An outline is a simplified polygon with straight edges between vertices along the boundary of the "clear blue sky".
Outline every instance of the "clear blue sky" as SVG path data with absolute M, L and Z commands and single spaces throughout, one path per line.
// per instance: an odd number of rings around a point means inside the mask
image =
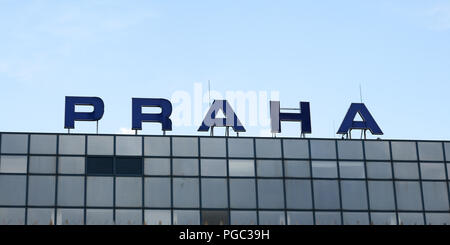
M 131 128 L 131 97 L 155 97 L 170 98 L 175 90 L 192 91 L 195 81 L 206 85 L 209 78 L 213 83 L 213 89 L 223 92 L 229 90 L 276 90 L 280 92 L 282 106 L 294 107 L 301 100 L 311 102 L 313 133 L 310 137 L 333 137 L 351 102 L 359 102 L 359 84 L 362 84 L 364 101 L 385 133 L 383 138 L 418 139 L 450 139 L 450 1 L 383 0 L 373 1 L 266 1 L 262 0 L 246 1 L 30 1 L 0 0 L 0 131 L 64 132 L 64 99 L 65 95 L 100 96 L 106 103 L 105 115 L 100 124 L 101 133 L 117 133 L 121 128 Z M 197 134 L 196 127 L 174 127 L 172 134 Z M 76 132 L 95 132 L 95 123 L 80 123 Z M 144 134 L 160 134 L 159 125 L 145 127 Z M 247 127 L 249 135 L 259 135 L 259 127 Z M 287 125 L 287 132 L 295 132 L 297 125 Z

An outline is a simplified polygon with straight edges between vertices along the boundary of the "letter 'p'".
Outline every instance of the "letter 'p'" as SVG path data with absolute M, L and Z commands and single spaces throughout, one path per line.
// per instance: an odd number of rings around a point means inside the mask
M 66 96 L 65 107 L 65 129 L 71 129 L 75 128 L 75 121 L 99 121 L 102 117 L 104 113 L 104 103 L 102 99 L 98 97 L 78 97 Z M 76 112 L 75 109 L 76 105 L 91 106 L 94 108 L 92 112 Z

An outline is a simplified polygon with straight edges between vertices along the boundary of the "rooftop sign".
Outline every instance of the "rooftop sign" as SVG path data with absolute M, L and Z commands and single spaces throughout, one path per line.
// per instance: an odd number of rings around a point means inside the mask
M 172 111 L 172 104 L 169 100 L 160 98 L 132 98 L 132 130 L 142 130 L 142 122 L 161 123 L 163 133 L 172 130 L 172 122 L 170 118 Z M 104 103 L 102 99 L 98 97 L 79 97 L 67 96 L 65 103 L 65 129 L 71 129 L 75 128 L 75 121 L 99 121 L 103 117 L 104 111 Z M 237 133 L 246 131 L 239 118 L 226 100 L 215 100 L 211 106 L 198 130 L 200 132 L 205 132 L 212 131 L 214 127 L 222 127 L 231 128 Z M 280 101 L 270 101 L 270 110 L 271 132 L 274 134 L 281 133 L 281 122 L 288 121 L 301 123 L 301 136 L 312 133 L 310 106 L 310 102 L 300 102 L 300 107 L 297 109 L 289 109 L 300 111 L 292 113 L 281 112 Z M 382 135 L 384 134 L 367 108 L 364 103 L 352 103 L 337 133 L 338 134 L 350 136 L 351 130 L 357 129 L 365 132 L 368 130 L 374 135 Z M 94 107 L 92 112 L 75 112 L 76 105 L 86 105 Z M 161 113 L 142 113 L 142 107 L 156 107 L 161 109 Z M 355 118 L 358 113 L 363 121 L 355 121 Z M 221 111 L 225 117 L 219 119 L 217 116 Z

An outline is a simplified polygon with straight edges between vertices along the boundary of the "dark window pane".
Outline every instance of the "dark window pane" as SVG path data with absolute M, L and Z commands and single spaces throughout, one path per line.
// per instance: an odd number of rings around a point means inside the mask
M 115 168 L 116 166 L 116 174 L 121 175 L 142 175 L 143 169 L 142 163 L 142 159 L 140 158 L 117 158 Z
M 113 158 L 109 157 L 88 157 L 87 160 L 87 174 L 107 174 L 112 175 L 113 173 Z
M 229 225 L 229 216 L 228 211 L 222 210 L 215 210 L 213 211 L 202 211 L 202 220 L 201 224 L 206 225 Z

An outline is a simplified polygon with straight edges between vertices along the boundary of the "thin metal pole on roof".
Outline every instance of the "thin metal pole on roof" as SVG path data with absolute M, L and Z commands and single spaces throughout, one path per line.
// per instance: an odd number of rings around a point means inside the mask
M 211 84 L 209 79 L 208 81 L 208 95 L 209 97 L 208 98 L 209 106 L 211 106 Z

